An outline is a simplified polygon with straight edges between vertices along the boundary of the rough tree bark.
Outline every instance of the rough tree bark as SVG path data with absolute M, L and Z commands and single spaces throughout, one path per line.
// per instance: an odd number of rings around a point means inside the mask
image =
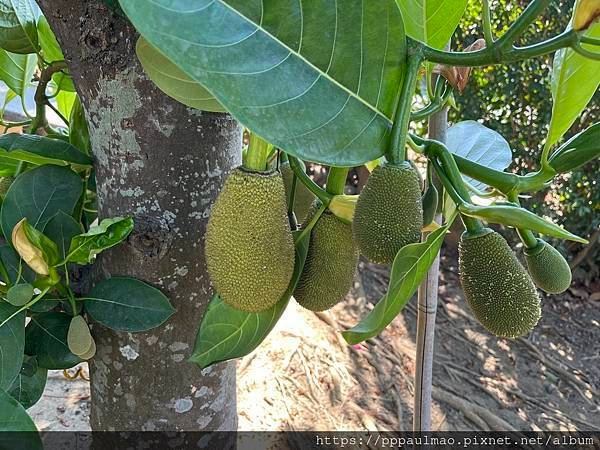
M 205 113 L 190 109 L 166 97 L 146 77 L 135 55 L 136 33 L 126 20 L 111 12 L 99 0 L 39 0 L 39 4 L 61 44 L 86 112 L 95 160 L 100 218 L 133 215 L 137 226 L 127 242 L 102 256 L 96 264 L 96 278 L 124 275 L 142 279 L 158 287 L 168 295 L 177 312 L 165 325 L 146 333 L 136 334 L 113 332 L 103 327 L 93 326 L 93 333 L 98 345 L 98 354 L 90 364 L 92 401 L 91 422 L 93 430 L 232 430 L 236 428 L 235 364 L 225 364 L 203 371 L 185 361 L 191 352 L 201 316 L 212 294 L 204 262 L 203 239 L 209 208 L 229 170 L 240 163 L 241 128 L 229 115 Z

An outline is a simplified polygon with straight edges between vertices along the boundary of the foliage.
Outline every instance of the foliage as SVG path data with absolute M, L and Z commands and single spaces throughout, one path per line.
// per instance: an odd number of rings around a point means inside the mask
M 36 115 L 18 123 L 5 122 L 0 111 L 0 124 L 7 129 L 18 126 L 25 127 L 25 134 L 9 133 L 0 135 L 0 173 L 9 190 L 2 192 L 0 215 L 1 234 L 5 244 L 0 247 L 0 417 L 0 431 L 30 431 L 36 428 L 26 412 L 43 395 L 48 369 L 66 369 L 94 356 L 96 348 L 87 323 L 87 316 L 108 328 L 133 332 L 146 330 L 160 325 L 175 312 L 164 293 L 138 280 L 129 278 L 111 278 L 100 282 L 84 295 L 76 295 L 70 283 L 71 274 L 81 270 L 81 265 L 93 264 L 97 254 L 124 241 L 134 228 L 133 219 L 129 217 L 106 218 L 96 225 L 95 188 L 88 130 L 81 104 L 74 91 L 73 81 L 67 70 L 62 52 L 45 18 L 41 16 L 34 2 L 27 0 L 19 2 L 0 0 L 0 78 L 9 88 L 7 100 L 29 95 L 31 83 L 35 89 Z M 41 448 L 38 437 L 33 434 L 15 446 L 1 439 L 1 448 Z M 64 127 L 51 127 L 46 118 L 46 108 L 52 108 L 64 121 Z
M 473 69 L 470 81 L 462 95 L 456 95 L 457 110 L 450 110 L 450 116 L 453 121 L 477 119 L 506 138 L 513 149 L 514 161 L 509 170 L 522 174 L 536 169 L 551 119 L 552 113 L 551 93 L 552 57 L 548 56 L 524 60 L 518 63 L 506 64 Z M 596 159 L 570 173 L 559 175 L 552 183 L 549 190 L 531 193 L 531 198 L 523 200 L 524 205 L 540 215 L 549 217 L 577 234 L 587 236 L 600 226 L 600 192 L 597 175 L 600 170 L 600 160 Z M 574 1 L 557 1 L 524 33 L 522 43 L 532 43 L 555 35 L 567 26 L 571 16 L 560 12 L 569 10 L 573 5 Z M 481 36 L 478 25 L 481 21 L 481 2 L 470 2 L 454 40 L 459 48 L 466 46 Z M 513 2 L 498 0 L 492 3 L 494 30 L 501 31 L 505 29 L 504 24 L 515 19 L 529 2 L 524 0 Z M 596 91 L 586 110 L 566 133 L 567 138 L 591 126 L 600 114 L 600 91 Z

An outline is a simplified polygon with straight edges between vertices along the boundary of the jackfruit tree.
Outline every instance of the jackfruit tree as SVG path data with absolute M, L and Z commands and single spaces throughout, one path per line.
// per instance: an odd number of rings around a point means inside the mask
M 532 0 L 516 21 L 499 33 L 491 28 L 488 2 L 481 24 L 482 39 L 462 53 L 447 48 L 465 8 L 467 0 L 451 0 L 441 9 L 398 0 L 298 2 L 289 0 L 122 0 L 97 7 L 92 13 L 105 15 L 125 29 L 127 49 L 134 49 L 144 73 L 129 77 L 131 86 L 150 80 L 171 99 L 164 117 L 177 107 L 207 121 L 193 127 L 177 123 L 200 142 L 209 123 L 229 137 L 220 161 L 211 173 L 225 178 L 217 198 L 193 198 L 207 224 L 203 244 L 187 246 L 210 276 L 212 297 L 200 323 L 188 362 L 193 369 L 216 367 L 254 351 L 267 336 L 292 299 L 311 311 L 324 311 L 343 301 L 352 286 L 360 254 L 374 263 L 391 265 L 390 289 L 364 318 L 341 335 L 350 344 L 358 344 L 380 333 L 401 312 L 427 278 L 452 224 L 458 219 L 464 228 L 459 247 L 460 280 L 466 301 L 484 330 L 500 338 L 516 338 L 532 332 L 540 318 L 542 298 L 537 289 L 554 294 L 564 292 L 571 283 L 571 272 L 563 256 L 546 241 L 551 237 L 582 243 L 586 240 L 520 206 L 521 197 L 545 189 L 554 178 L 600 156 L 600 122 L 562 142 L 600 84 L 600 30 L 598 1 L 576 1 L 569 27 L 552 39 L 523 43 L 521 35 L 549 5 L 549 0 Z M 93 376 L 106 369 L 92 357 L 116 335 L 99 327 L 136 334 L 167 323 L 175 311 L 165 293 L 178 292 L 167 276 L 154 279 L 104 275 L 124 270 L 139 253 L 126 252 L 117 271 L 106 268 L 99 257 L 100 273 L 93 288 L 74 286 L 73 274 L 95 261 L 96 255 L 125 241 L 138 223 L 163 242 L 180 232 L 167 213 L 164 225 L 145 221 L 153 203 L 99 208 L 117 190 L 125 196 L 168 197 L 178 184 L 212 186 L 210 167 L 185 179 L 170 179 L 169 128 L 153 154 L 119 156 L 111 153 L 111 134 L 116 126 L 126 130 L 137 125 L 125 112 L 133 105 L 151 101 L 152 95 L 96 100 L 82 70 L 68 58 L 86 64 L 85 56 L 63 54 L 48 22 L 33 3 L 20 7 L 0 0 L 8 19 L 0 24 L 0 57 L 12 62 L 0 76 L 10 88 L 6 101 L 25 96 L 24 86 L 34 78 L 36 111 L 17 123 L 1 122 L 6 128 L 25 127 L 26 135 L 11 133 L 0 136 L 0 172 L 3 195 L 0 223 L 7 244 L 0 248 L 1 338 L 2 359 L 0 402 L 19 416 L 18 429 L 34 427 L 24 412 L 44 391 L 22 392 L 22 377 L 39 377 L 39 370 L 68 368 L 90 358 Z M 540 136 L 538 169 L 522 176 L 505 171 L 513 158 L 508 141 L 476 120 L 452 124 L 445 139 L 421 131 L 428 118 L 443 114 L 465 87 L 471 67 L 513 63 L 553 53 L 553 114 L 545 136 Z M 124 189 L 119 182 L 131 167 L 152 159 L 166 167 L 159 179 L 148 180 L 149 192 Z M 346 195 L 348 170 L 365 165 L 372 173 L 359 195 Z M 68 39 L 68 29 L 46 0 L 39 2 L 61 39 Z M 307 175 L 306 162 L 328 167 L 327 181 L 323 187 Z M 519 256 L 499 233 L 499 227 L 514 232 L 522 244 Z M 97 430 L 111 423 L 100 406 L 93 423 Z M 246 146 L 235 122 L 219 122 L 226 112 L 246 128 Z M 177 412 L 194 405 L 191 399 L 180 398 L 173 407 Z M 118 124 L 113 118 L 112 102 L 122 102 Z M 58 126 L 47 121 L 47 108 L 63 122 Z M 42 333 L 52 327 L 56 343 L 47 343 Z M 193 140 L 181 161 L 194 160 Z M 430 428 L 426 418 L 414 427 L 419 431 Z M 190 269 L 176 266 L 177 276 Z M 118 59 L 114 67 L 132 63 Z M 97 84 L 113 82 L 99 77 Z

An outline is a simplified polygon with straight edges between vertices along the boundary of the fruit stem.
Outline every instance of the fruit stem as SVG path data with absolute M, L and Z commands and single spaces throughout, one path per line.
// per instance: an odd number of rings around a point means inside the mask
M 345 167 L 330 167 L 327 179 L 326 186 L 326 191 L 333 195 L 339 195 L 343 194 L 349 169 Z
M 288 155 L 290 167 L 298 179 L 327 207 L 329 204 L 333 196 L 327 192 L 319 186 L 307 175 L 300 162 L 298 158 Z
M 520 239 L 524 246 L 528 249 L 532 249 L 538 246 L 538 241 L 532 231 L 527 229 L 516 228 L 516 231 Z M 508 196 L 508 200 L 514 203 L 520 207 L 520 202 L 517 193 L 513 193 Z
M 411 113 L 412 102 L 416 87 L 422 56 L 420 52 L 416 52 L 409 55 L 407 59 L 407 67 L 399 97 L 397 103 L 393 126 L 392 128 L 390 145 L 386 153 L 386 156 L 390 163 L 397 164 L 406 160 L 406 143 Z
M 245 160 L 243 164 L 244 168 L 255 171 L 266 171 L 268 158 L 273 146 L 254 133 L 250 133 L 249 143 Z
M 314 226 L 327 207 L 324 203 L 319 208 L 306 227 L 302 231 L 300 234 L 298 234 L 294 241 L 296 245 L 300 242 L 305 238 L 307 234 L 311 232 Z

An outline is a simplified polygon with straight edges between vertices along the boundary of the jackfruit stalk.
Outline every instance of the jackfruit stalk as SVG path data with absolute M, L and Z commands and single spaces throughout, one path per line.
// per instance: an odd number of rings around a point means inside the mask
M 288 220 L 284 185 L 281 175 L 277 172 L 252 172 L 237 167 L 228 177 L 212 209 L 206 232 L 205 250 L 208 272 L 217 291 L 225 303 L 237 309 L 248 312 L 259 312 L 269 309 L 280 299 L 286 290 L 293 274 L 294 262 L 294 244 Z
M 541 315 L 540 299 L 532 279 L 502 236 L 490 229 L 486 229 L 475 235 L 463 234 L 459 247 L 459 267 L 461 283 L 468 303 L 478 321 L 491 333 L 501 337 L 514 338 L 527 334 L 535 327 Z
M 538 245 L 531 249 L 524 248 L 524 254 L 527 267 L 530 274 L 533 280 L 538 287 L 548 293 L 561 293 L 568 289 L 572 280 L 572 274 L 569 265 L 561 253 L 545 241 L 538 239 Z
M 358 260 L 359 252 L 353 241 L 351 226 L 343 222 L 330 212 L 325 210 L 311 231 L 311 237 L 306 261 L 300 278 L 293 295 L 300 305 L 312 311 L 322 311 L 332 307 L 343 299 L 352 286 Z
M 374 263 L 385 264 L 392 263 L 398 251 L 407 244 L 418 242 L 423 224 L 423 212 L 421 196 L 420 177 L 418 173 L 407 161 L 398 165 L 386 164 L 376 167 L 371 174 L 358 198 L 352 226 L 355 240 L 362 254 Z
M 303 223 L 308 213 L 315 198 L 314 194 L 299 180 L 296 181 L 294 204 L 293 210 L 296 216 L 298 223 Z M 285 187 L 286 197 L 288 204 L 291 202 L 291 189 L 293 177 L 293 172 L 288 162 L 281 164 L 280 169 L 283 179 Z

